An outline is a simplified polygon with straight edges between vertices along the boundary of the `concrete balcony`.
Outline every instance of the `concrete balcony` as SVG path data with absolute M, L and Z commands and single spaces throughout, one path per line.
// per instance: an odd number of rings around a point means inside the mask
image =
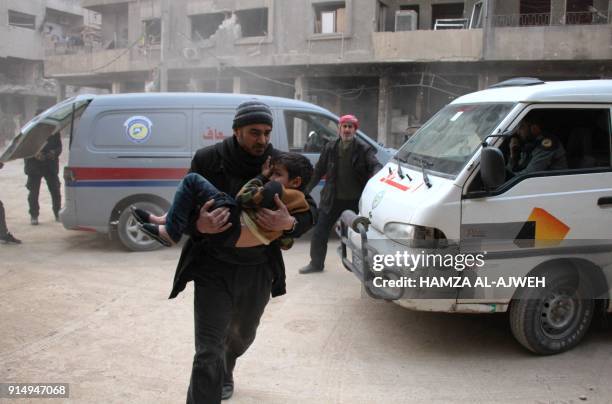
M 89 9 L 98 9 L 106 6 L 125 3 L 127 3 L 131 0 L 81 0 L 80 3 L 81 7 Z
M 24 59 L 33 60 L 42 60 L 44 56 L 44 52 L 42 42 L 42 37 L 38 31 L 12 26 L 6 26 L 0 26 L 0 38 L 2 38 L 2 44 L 0 44 L 0 57 L 7 57 L 7 56 Z M 28 44 L 27 46 L 23 46 L 23 44 Z
M 603 25 L 568 25 L 521 27 L 505 27 L 492 30 L 486 56 L 486 60 L 516 60 L 520 61 L 541 60 L 599 60 L 612 59 L 612 25 L 605 24 Z
M 47 77 L 75 76 L 82 75 L 89 75 L 109 73 L 117 73 L 150 70 L 159 64 L 159 57 L 153 58 L 148 58 L 139 56 L 133 57 L 128 49 L 113 49 L 111 50 L 103 50 L 64 55 L 52 55 L 47 57 L 44 63 L 45 73 Z
M 483 46 L 483 29 L 458 29 L 454 30 L 441 30 L 431 31 L 427 30 L 392 32 L 373 32 L 373 47 L 376 62 L 428 62 L 451 61 L 476 61 L 481 59 Z

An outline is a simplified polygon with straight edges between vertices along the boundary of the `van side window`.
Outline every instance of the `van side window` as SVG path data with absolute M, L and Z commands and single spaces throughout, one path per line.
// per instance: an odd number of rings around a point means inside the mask
M 512 177 L 542 172 L 589 169 L 610 167 L 610 116 L 609 109 L 588 109 L 535 109 L 531 111 L 521 120 L 512 137 L 505 141 L 502 147 L 507 164 L 508 177 Z
M 525 115 L 514 131 L 514 134 L 503 142 L 500 148 L 504 156 L 506 164 L 506 182 L 513 181 L 521 177 L 545 176 L 557 172 L 566 175 L 574 173 L 578 174 L 586 170 L 609 169 L 611 165 L 611 143 L 610 110 L 602 108 L 535 108 Z M 479 175 L 469 186 L 468 192 L 481 191 L 485 189 Z
M 320 153 L 327 142 L 333 140 L 337 137 L 338 125 L 336 121 L 328 117 L 313 113 L 298 111 L 285 111 L 285 118 L 289 151 L 293 152 Z

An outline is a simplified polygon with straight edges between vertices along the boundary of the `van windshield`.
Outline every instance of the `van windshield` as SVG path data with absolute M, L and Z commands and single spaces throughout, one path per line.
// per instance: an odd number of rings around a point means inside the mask
M 402 162 L 419 167 L 423 167 L 446 176 L 454 178 L 478 149 L 485 138 L 494 130 L 513 108 L 515 104 L 511 103 L 489 104 L 454 104 L 448 105 L 439 112 L 421 128 L 401 147 L 396 156 Z

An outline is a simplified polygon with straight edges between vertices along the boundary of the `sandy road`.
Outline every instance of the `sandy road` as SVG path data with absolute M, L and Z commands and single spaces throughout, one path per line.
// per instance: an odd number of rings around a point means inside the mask
M 341 267 L 331 245 L 325 273 L 306 276 L 297 275 L 297 269 L 307 261 L 308 243 L 301 241 L 286 256 L 288 272 L 288 295 L 272 300 L 262 320 L 256 342 L 238 364 L 235 375 L 237 386 L 232 403 L 262 403 L 519 402 L 553 403 L 612 402 L 612 332 L 591 332 L 580 346 L 568 353 L 551 357 L 536 357 L 526 352 L 512 338 L 505 316 L 477 316 L 411 312 L 394 305 L 362 297 L 358 282 Z M 48 191 L 41 192 L 41 226 L 29 226 L 22 162 L 10 163 L 0 172 L 0 196 L 8 211 L 9 229 L 25 243 L 19 246 L 0 245 L 0 382 L 70 382 L 70 402 L 97 403 L 184 403 L 193 352 L 192 287 L 173 301 L 166 300 L 179 250 L 175 248 L 148 253 L 127 253 L 101 235 L 67 231 L 59 224 L 53 222 Z M 62 402 L 38 399 L 30 402 Z

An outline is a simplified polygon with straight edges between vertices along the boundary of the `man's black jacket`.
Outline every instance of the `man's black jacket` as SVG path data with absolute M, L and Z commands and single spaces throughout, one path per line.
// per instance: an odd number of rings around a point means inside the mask
M 62 144 L 60 134 L 57 133 L 51 136 L 50 136 L 42 150 L 40 151 L 41 159 L 33 157 L 24 159 L 24 171 L 26 175 L 41 176 L 48 173 L 58 174 L 59 170 L 59 158 L 58 158 L 62 151 Z
M 310 192 L 317 184 L 325 174 L 326 182 L 321 192 L 319 209 L 328 213 L 330 212 L 336 195 L 336 189 L 338 166 L 338 148 L 341 140 L 339 137 L 337 140 L 326 144 L 314 169 L 314 173 L 308 186 L 306 191 Z M 382 166 L 376 157 L 376 149 L 356 136 L 355 135 L 352 156 L 352 163 L 353 171 L 359 182 L 362 191 L 370 177 L 382 168 Z
M 254 166 L 249 169 L 241 170 L 238 163 L 229 161 L 224 153 L 224 147 L 238 147 L 234 136 L 224 141 L 197 151 L 192 161 L 191 172 L 195 172 L 203 176 L 220 190 L 234 197 L 244 184 L 257 175 L 259 171 L 255 173 L 245 171 L 254 171 Z M 175 274 L 173 287 L 169 298 L 174 298 L 185 288 L 186 283 L 197 278 L 197 271 L 206 271 L 211 264 L 210 257 L 207 253 L 212 248 L 217 248 L 207 242 L 207 236 L 199 233 L 195 229 L 195 216 L 190 231 L 191 236 L 184 245 Z M 279 296 L 286 293 L 285 284 L 285 268 L 281 250 L 276 241 L 265 247 L 265 252 L 273 277 L 271 297 Z M 310 211 L 292 215 L 298 220 L 294 230 L 287 234 L 293 237 L 298 237 L 310 229 L 317 221 L 317 210 L 316 205 L 310 195 L 306 194 L 306 199 L 311 207 Z M 270 145 L 266 151 L 266 155 L 276 156 L 279 152 Z M 244 263 L 249 266 L 249 261 Z

